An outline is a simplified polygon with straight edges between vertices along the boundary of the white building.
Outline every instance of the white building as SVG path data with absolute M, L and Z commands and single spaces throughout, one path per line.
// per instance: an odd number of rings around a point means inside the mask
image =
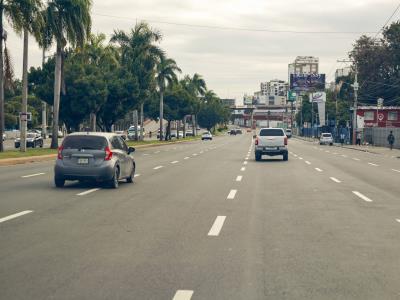
M 335 79 L 339 78 L 337 77 L 342 77 L 349 76 L 349 75 L 351 72 L 351 67 L 344 67 L 346 68 L 338 69 L 336 70 L 335 75 Z
M 268 82 L 263 82 L 260 84 L 261 92 L 261 96 L 259 97 L 260 101 L 259 100 L 260 104 L 270 105 L 274 105 L 278 106 L 287 104 L 286 103 L 286 98 L 289 86 L 290 85 L 286 82 L 282 80 L 275 79 Z
M 319 72 L 319 59 L 318 57 L 308 56 L 297 56 L 294 62 L 288 65 L 288 75 L 290 81 L 290 74 L 318 74 Z

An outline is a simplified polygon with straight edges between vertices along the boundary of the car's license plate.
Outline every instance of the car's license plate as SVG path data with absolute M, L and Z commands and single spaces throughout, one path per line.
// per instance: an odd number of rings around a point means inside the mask
M 265 150 L 274 150 L 277 148 L 275 147 L 265 147 Z
M 78 164 L 83 164 L 81 165 L 88 164 L 89 163 L 89 159 L 87 158 L 78 158 Z

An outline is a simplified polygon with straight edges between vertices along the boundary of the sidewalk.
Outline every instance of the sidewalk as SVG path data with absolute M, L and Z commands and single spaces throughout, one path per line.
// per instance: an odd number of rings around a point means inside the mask
M 341 145 L 340 143 L 334 143 L 334 146 L 339 147 L 365 152 L 376 154 L 390 156 L 388 157 L 399 158 L 400 160 L 400 149 L 395 149 L 391 150 L 387 147 L 381 147 L 369 145 L 363 145 L 359 146 L 346 144 L 342 146 Z M 310 142 L 318 143 L 318 139 L 314 138 L 297 136 L 294 136 L 295 138 Z

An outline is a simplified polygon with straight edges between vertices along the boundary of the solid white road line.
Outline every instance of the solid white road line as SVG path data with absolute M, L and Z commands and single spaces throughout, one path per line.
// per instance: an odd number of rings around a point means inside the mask
M 368 164 L 372 166 L 376 166 L 375 167 L 379 166 L 379 165 L 369 162 Z
M 374 201 L 370 199 L 364 195 L 357 191 L 353 191 L 353 195 L 354 194 L 363 200 L 367 202 L 372 202 Z
M 400 173 L 400 170 L 394 169 L 392 169 L 392 171 Z
M 78 193 L 77 196 L 83 196 L 94 192 L 100 190 L 100 188 L 94 188 L 89 190 L 88 190 L 84 192 Z
M 227 216 L 217 216 L 217 217 L 212 226 L 209 232 L 208 231 L 208 236 L 218 236 L 224 224 L 226 217 Z
M 238 177 L 237 175 L 236 181 L 238 182 L 242 181 L 243 176 L 239 175 Z
M 316 171 L 321 172 L 323 171 L 319 168 L 315 168 Z
M 359 158 L 353 158 L 353 160 L 357 161 L 361 161 L 360 160 Z
M 44 173 L 37 173 L 35 174 L 28 175 L 22 176 L 20 177 L 24 178 L 28 178 L 38 176 L 46 174 Z
M 337 183 L 341 183 L 342 182 L 334 177 L 330 177 L 331 180 Z
M 245 171 L 245 169 L 247 168 L 243 167 L 242 166 L 241 171 Z
M 163 168 L 163 166 L 158 166 L 156 167 L 152 168 L 155 170 L 157 170 Z
M 175 164 L 180 162 L 179 161 L 172 161 L 171 164 Z
M 23 211 L 12 215 L 10 215 L 6 217 L 4 217 L 0 219 L 0 223 L 1 223 L 15 218 L 34 212 L 30 210 L 25 210 L 27 211 Z
M 191 157 L 185 157 L 184 160 L 186 160 L 190 158 Z
M 228 195 L 227 198 L 228 199 L 234 199 L 236 195 L 237 191 L 238 190 L 231 190 Z
M 311 162 L 307 161 L 305 161 L 306 164 L 311 165 Z
M 172 300 L 190 300 L 194 292 L 191 290 L 178 290 L 175 294 L 175 295 Z

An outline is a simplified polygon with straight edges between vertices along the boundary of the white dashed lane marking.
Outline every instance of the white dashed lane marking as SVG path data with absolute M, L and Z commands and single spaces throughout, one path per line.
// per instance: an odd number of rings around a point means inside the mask
M 97 191 L 101 189 L 99 188 L 92 188 L 94 189 L 90 189 L 88 190 L 77 194 L 77 196 L 83 196 Z
M 400 219 L 396 219 L 397 222 L 400 223 Z
M 247 168 L 243 167 L 242 166 L 241 171 L 245 171 L 245 169 Z
M 306 164 L 311 165 L 311 162 L 307 161 L 305 161 Z
M 315 168 L 316 171 L 321 172 L 323 171 L 319 168 Z
M 238 177 L 237 175 L 236 181 L 238 182 L 242 181 L 243 176 L 239 175 Z
M 46 174 L 44 173 L 37 173 L 35 174 L 34 174 L 22 176 L 20 177 L 25 178 L 35 177 L 38 176 Z
M 6 217 L 0 218 L 0 223 L 2 223 L 12 219 L 14 219 L 21 216 L 34 212 L 30 210 L 25 210 L 27 211 L 23 211 L 12 215 L 10 215 Z
M 179 161 L 172 161 L 171 164 L 175 164 L 180 162 Z
M 357 161 L 361 161 L 360 160 L 359 158 L 353 158 L 353 160 Z
M 228 199 L 234 199 L 236 195 L 237 191 L 238 190 L 231 190 L 228 195 L 227 198 Z
M 394 169 L 392 169 L 392 171 L 400 173 L 400 170 Z
M 185 157 L 184 160 L 186 160 L 190 158 L 191 157 Z
M 379 165 L 369 162 L 368 164 L 372 166 L 376 166 L 375 167 L 379 166 Z
M 163 166 L 157 166 L 152 169 L 157 170 L 163 168 Z
M 249 163 L 246 161 L 244 161 L 243 164 L 246 165 Z
M 190 300 L 194 292 L 191 290 L 177 290 L 172 300 Z
M 134 177 L 138 177 L 142 175 L 140 174 L 135 174 Z
M 209 232 L 208 231 L 208 236 L 217 236 L 219 235 L 222 228 L 224 224 L 226 217 L 227 216 L 217 216 L 217 217 L 212 226 Z
M 330 177 L 331 180 L 337 183 L 341 183 L 342 182 L 334 177 Z
M 372 202 L 374 201 L 370 199 L 361 193 L 357 191 L 353 191 L 353 195 L 354 194 L 363 200 L 367 202 Z

